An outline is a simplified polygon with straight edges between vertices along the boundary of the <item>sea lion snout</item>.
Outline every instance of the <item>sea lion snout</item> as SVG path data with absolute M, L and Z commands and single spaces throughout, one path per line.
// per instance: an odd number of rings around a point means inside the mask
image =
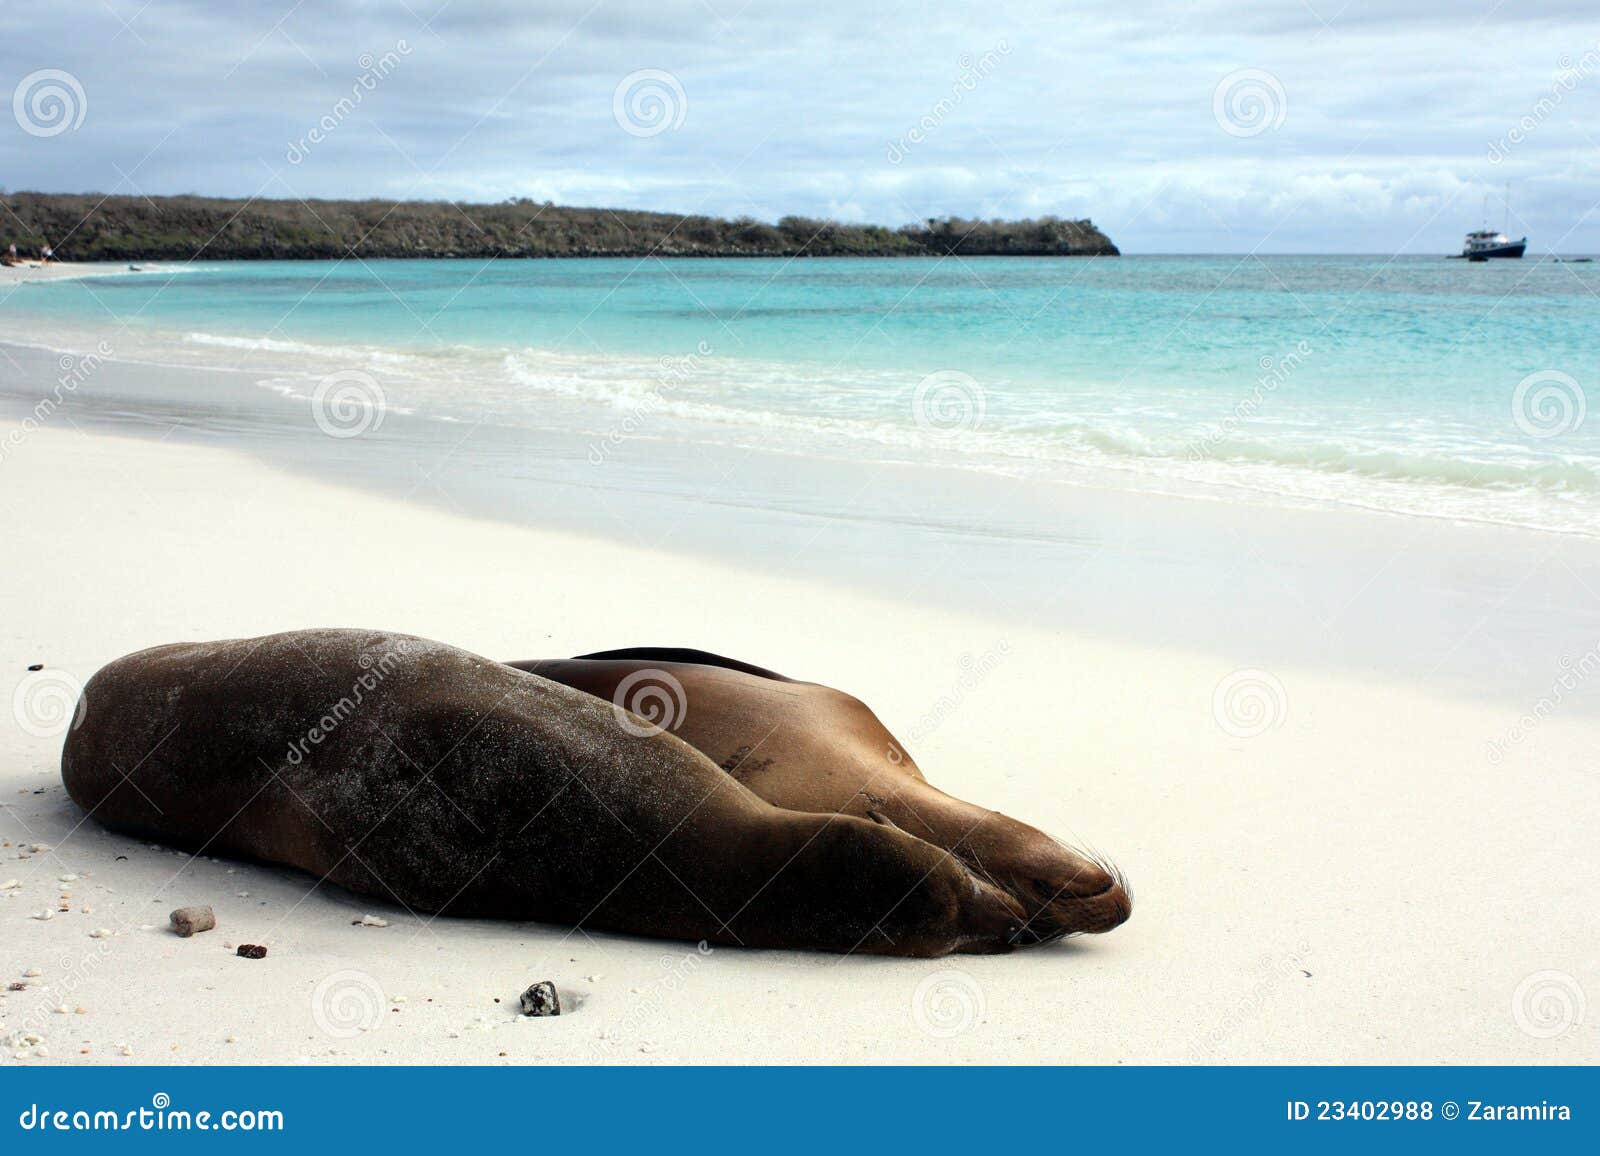
M 1049 942 L 1070 934 L 1107 932 L 1127 921 L 1131 914 L 1132 900 L 1125 882 L 1115 870 L 1107 866 L 1063 852 L 1067 860 L 1063 870 L 1019 882 L 1015 889 L 1029 899 L 1030 916 L 1020 941 L 1025 944 Z

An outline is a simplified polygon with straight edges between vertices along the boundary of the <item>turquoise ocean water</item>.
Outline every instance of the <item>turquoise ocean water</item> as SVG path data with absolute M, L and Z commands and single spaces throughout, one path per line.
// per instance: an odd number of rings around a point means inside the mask
M 1600 536 L 1600 417 L 1586 414 L 1600 381 L 1600 265 L 1403 258 L 1223 257 L 1074 260 L 408 261 L 219 264 L 17 287 L 0 304 L 0 339 L 82 352 L 103 340 L 119 359 L 246 370 L 264 402 L 298 418 L 326 381 L 420 422 L 582 430 L 599 456 L 620 436 L 759 447 L 814 456 L 916 463 L 1082 484 L 1186 493 L 1274 504 L 1337 504 Z

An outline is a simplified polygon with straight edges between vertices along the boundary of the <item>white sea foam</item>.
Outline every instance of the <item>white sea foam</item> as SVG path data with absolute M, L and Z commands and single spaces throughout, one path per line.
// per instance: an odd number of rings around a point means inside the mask
M 825 376 L 802 366 L 706 354 L 685 371 L 682 358 L 447 346 L 398 351 L 371 346 L 191 331 L 168 339 L 146 335 L 131 356 L 154 362 L 264 370 L 257 384 L 298 405 L 312 397 L 320 375 L 357 366 L 381 382 L 393 413 L 452 423 L 489 420 L 498 426 L 567 427 L 596 434 L 625 425 L 628 436 L 695 440 L 804 454 L 921 463 L 1076 483 L 1122 485 L 1180 493 L 1247 494 L 1252 500 L 1302 504 L 1338 504 L 1397 513 L 1500 523 L 1600 536 L 1600 459 L 1561 446 L 1520 443 L 1458 421 L 1405 413 L 1363 426 L 1296 410 L 1276 420 L 1245 422 L 1221 437 L 1214 423 L 1218 398 L 1197 390 L 1135 391 L 1115 386 L 1065 382 L 1056 394 L 1005 381 L 989 382 L 984 418 L 972 428 L 928 429 L 914 419 L 917 373 L 861 368 Z

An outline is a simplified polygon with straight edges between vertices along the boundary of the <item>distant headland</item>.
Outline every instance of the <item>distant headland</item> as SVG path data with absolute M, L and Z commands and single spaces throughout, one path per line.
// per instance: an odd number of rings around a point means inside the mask
M 20 192 L 0 195 L 0 249 L 13 242 L 23 254 L 37 254 L 44 245 L 65 261 L 382 258 L 597 257 L 733 257 L 1116 256 L 1118 247 L 1087 219 L 969 220 L 942 217 L 896 228 L 789 216 L 771 224 L 752 219 L 558 206 L 520 198 L 495 204 L 384 200 L 312 201 L 214 198 L 191 196 L 154 197 Z

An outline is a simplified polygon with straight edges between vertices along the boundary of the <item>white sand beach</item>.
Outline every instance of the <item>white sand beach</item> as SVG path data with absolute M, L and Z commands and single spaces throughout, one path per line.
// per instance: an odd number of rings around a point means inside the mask
M 162 267 L 147 263 L 105 262 L 74 262 L 29 260 L 16 265 L 0 265 L 0 289 L 31 282 L 43 282 L 125 274 L 131 271 L 142 272 L 164 271 Z
M 1594 724 L 1558 711 L 1487 758 L 1517 714 L 1423 687 L 1313 669 L 1274 668 L 1265 682 L 1217 654 L 1072 636 L 999 608 L 957 613 L 803 578 L 593 537 L 491 522 L 282 471 L 231 448 L 86 433 L 64 418 L 32 429 L 0 424 L 0 506 L 7 527 L 0 716 L 0 962 L 2 1063 L 1171 1063 L 1591 1063 L 1600 1060 L 1600 1024 L 1572 1010 L 1599 992 Z M 112 657 L 156 643 L 335 625 L 412 631 L 503 659 L 565 654 L 645 642 L 704 647 L 855 692 L 897 732 L 926 731 L 913 751 L 935 784 L 1096 848 L 1126 872 L 1136 896 L 1132 921 L 1115 932 L 1005 956 L 919 961 L 720 949 L 522 924 L 420 918 L 282 869 L 189 856 L 108 833 L 82 816 L 60 787 L 60 741 L 37 712 L 51 686 L 70 690 Z M 553 979 L 570 1006 L 560 1019 L 519 1018 L 517 994 L 538 979 Z M 210 903 L 218 929 L 183 940 L 166 929 L 170 909 Z M 1219 688 L 1266 686 L 1265 730 L 1245 710 L 1213 709 Z M 267 944 L 264 960 L 236 958 L 232 945 Z

